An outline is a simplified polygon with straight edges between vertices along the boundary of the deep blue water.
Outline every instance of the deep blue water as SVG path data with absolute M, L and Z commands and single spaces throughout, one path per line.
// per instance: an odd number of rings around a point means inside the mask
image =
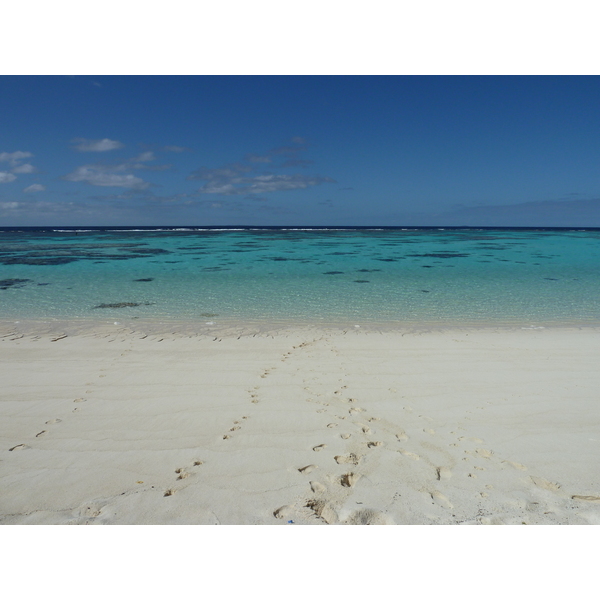
M 13 319 L 84 318 L 93 319 L 120 318 L 176 319 L 215 322 L 252 320 L 326 322 L 359 322 L 590 323 L 600 321 L 600 229 L 380 228 L 172 228 L 80 228 L 0 228 L 0 318 Z

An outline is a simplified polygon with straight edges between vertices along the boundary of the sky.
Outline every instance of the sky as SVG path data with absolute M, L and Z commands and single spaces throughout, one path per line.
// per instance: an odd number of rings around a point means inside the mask
M 599 76 L 250 76 L 87 76 L 4 76 L 0 76 L 0 226 L 27 225 L 341 225 L 600 226 L 600 80 Z

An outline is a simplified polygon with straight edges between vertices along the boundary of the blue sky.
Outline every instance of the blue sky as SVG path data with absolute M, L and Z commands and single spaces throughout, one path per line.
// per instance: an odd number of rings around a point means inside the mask
M 0 76 L 0 225 L 415 225 L 600 226 L 600 77 L 591 76 L 80 76 Z

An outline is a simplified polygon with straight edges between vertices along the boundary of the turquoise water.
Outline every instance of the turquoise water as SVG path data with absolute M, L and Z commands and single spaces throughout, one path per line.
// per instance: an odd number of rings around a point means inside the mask
M 0 230 L 0 319 L 88 319 L 129 318 L 190 320 L 208 322 L 256 320 L 325 322 L 465 322 L 592 323 L 600 320 L 600 230 L 423 229 L 333 229 L 125 230 L 60 231 L 56 229 Z

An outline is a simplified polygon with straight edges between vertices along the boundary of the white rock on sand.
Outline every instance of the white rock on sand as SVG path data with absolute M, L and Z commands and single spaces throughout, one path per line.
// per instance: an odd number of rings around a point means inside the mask
M 23 334 L 3 324 L 0 345 L 1 400 L 0 405 L 0 523 L 239 524 L 309 524 L 600 523 L 600 476 L 597 459 L 600 434 L 599 370 L 600 340 L 597 329 L 452 329 L 424 332 L 295 327 L 251 336 L 232 331 L 220 337 L 201 335 L 146 334 L 139 331 L 98 329 L 64 337 L 55 332 Z

